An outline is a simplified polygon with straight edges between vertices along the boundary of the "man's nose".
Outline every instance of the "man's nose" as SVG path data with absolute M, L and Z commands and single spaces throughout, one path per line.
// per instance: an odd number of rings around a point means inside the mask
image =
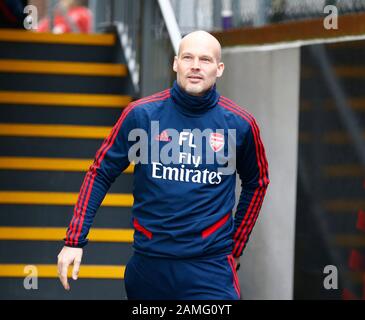
M 194 69 L 200 69 L 200 62 L 198 58 L 196 58 L 193 60 L 192 67 Z

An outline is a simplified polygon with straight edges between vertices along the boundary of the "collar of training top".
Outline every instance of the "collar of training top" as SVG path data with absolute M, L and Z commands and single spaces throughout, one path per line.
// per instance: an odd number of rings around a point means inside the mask
M 211 109 L 215 107 L 218 101 L 220 96 L 216 89 L 216 84 L 206 93 L 202 96 L 194 96 L 189 94 L 182 89 L 180 87 L 175 79 L 173 86 L 171 90 L 171 96 L 175 104 L 179 110 L 185 114 L 190 115 L 198 115 L 206 112 Z

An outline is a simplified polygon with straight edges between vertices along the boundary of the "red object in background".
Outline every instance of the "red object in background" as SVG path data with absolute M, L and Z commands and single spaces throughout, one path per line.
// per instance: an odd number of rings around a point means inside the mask
M 77 32 L 86 33 L 90 33 L 92 30 L 92 15 L 89 9 L 84 7 L 71 7 L 67 13 L 68 19 L 72 21 L 78 28 Z M 71 33 L 72 29 L 66 18 L 62 15 L 56 14 L 54 20 L 54 27 L 53 32 L 58 33 Z M 49 27 L 49 19 L 45 18 L 39 22 L 37 32 L 50 32 Z
M 349 290 L 345 288 L 344 290 L 343 288 L 342 295 L 342 300 L 358 300 L 360 299 Z
M 364 271 L 365 269 L 365 258 L 358 250 L 352 249 L 350 255 L 349 262 L 349 266 L 351 270 L 356 271 Z
M 17 18 L 12 12 L 8 6 L 7 6 L 5 2 L 0 0 L 0 12 L 9 23 L 15 23 L 17 22 Z
M 357 226 L 356 224 L 357 229 L 358 229 L 365 232 L 365 211 L 361 210 L 359 210 L 358 215 Z

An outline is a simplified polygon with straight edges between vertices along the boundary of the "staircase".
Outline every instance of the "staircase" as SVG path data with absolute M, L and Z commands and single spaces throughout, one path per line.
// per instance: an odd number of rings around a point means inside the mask
M 85 248 L 78 281 L 70 280 L 71 291 L 66 292 L 57 278 L 57 256 L 63 245 L 63 239 L 73 213 L 73 208 L 86 171 L 93 161 L 96 152 L 125 107 L 135 95 L 120 43 L 113 33 L 86 35 L 74 34 L 54 35 L 2 29 L 0 33 L 0 299 L 125 299 L 125 291 L 123 283 L 124 268 L 132 252 L 133 231 L 130 224 L 132 202 L 133 167 L 128 168 L 112 186 L 96 216 L 89 236 L 90 242 Z M 26 266 L 35 266 L 38 277 L 37 285 L 29 290 L 24 287 L 25 277 L 35 275 L 28 272 Z
M 364 92 L 365 66 L 363 57 L 365 56 L 365 41 L 356 41 L 318 46 L 302 47 L 302 62 L 300 99 L 300 118 L 299 165 L 297 206 L 295 292 L 295 299 L 365 299 L 365 164 L 364 160 L 365 140 L 365 99 Z M 323 285 L 324 278 L 328 275 L 323 272 L 325 265 L 335 265 L 338 270 L 338 289 L 326 290 Z M 321 63 L 322 56 L 329 64 Z

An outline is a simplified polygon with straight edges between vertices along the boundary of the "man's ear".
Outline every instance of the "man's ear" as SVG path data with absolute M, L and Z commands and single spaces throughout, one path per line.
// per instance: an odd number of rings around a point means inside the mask
M 217 77 L 221 77 L 223 73 L 224 69 L 224 67 L 225 67 L 223 62 L 220 62 L 217 69 Z
M 177 61 L 178 57 L 176 56 L 174 57 L 173 66 L 173 71 L 176 72 L 177 72 Z

